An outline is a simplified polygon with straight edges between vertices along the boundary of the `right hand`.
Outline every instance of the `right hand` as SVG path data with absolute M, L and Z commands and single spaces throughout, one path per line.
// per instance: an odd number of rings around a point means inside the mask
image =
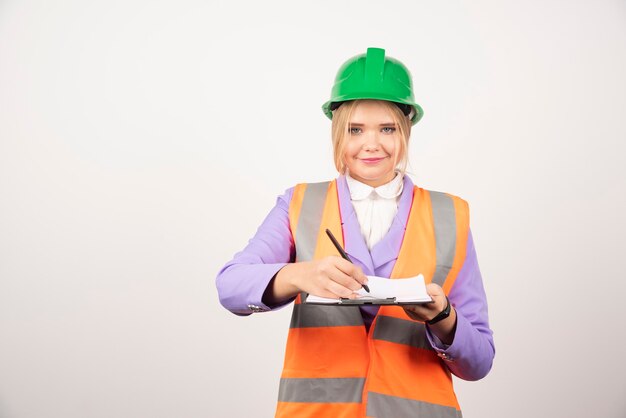
M 329 256 L 321 259 L 307 262 L 294 263 L 293 266 L 296 269 L 291 276 L 291 283 L 300 290 L 317 296 L 329 298 L 348 298 L 353 299 L 357 297 L 356 291 L 362 288 L 362 284 L 367 284 L 367 278 L 360 267 L 338 256 Z

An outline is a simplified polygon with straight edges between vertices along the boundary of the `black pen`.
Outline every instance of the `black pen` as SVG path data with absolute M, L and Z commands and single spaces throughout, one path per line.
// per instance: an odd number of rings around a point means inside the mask
M 329 229 L 325 229 L 326 233 L 329 237 L 340 254 L 344 259 L 352 263 L 352 261 L 349 257 L 347 253 L 345 252 L 332 233 Z M 370 293 L 370 289 L 369 288 L 366 284 L 362 284 L 363 289 L 369 293 Z

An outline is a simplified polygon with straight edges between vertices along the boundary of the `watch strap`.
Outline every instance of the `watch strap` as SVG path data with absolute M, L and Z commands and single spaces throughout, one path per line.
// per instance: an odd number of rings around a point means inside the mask
M 446 297 L 446 307 L 438 314 L 433 318 L 430 320 L 425 322 L 429 325 L 431 325 L 435 324 L 440 321 L 447 318 L 450 314 L 451 310 L 451 305 L 447 296 Z

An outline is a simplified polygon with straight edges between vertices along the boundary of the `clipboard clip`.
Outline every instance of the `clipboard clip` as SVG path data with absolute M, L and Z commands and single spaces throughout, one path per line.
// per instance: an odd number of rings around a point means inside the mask
M 378 298 L 366 299 L 356 299 L 340 298 L 340 304 L 345 305 L 391 305 L 396 304 L 396 297 L 386 298 L 382 299 Z

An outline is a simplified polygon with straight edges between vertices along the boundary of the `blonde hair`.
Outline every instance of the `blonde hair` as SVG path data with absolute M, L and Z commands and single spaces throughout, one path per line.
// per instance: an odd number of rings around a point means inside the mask
M 353 110 L 366 98 L 342 103 L 333 113 L 331 133 L 334 157 L 334 161 L 337 171 L 342 174 L 345 174 L 347 168 L 344 159 L 344 152 L 347 141 L 349 138 L 349 125 Z M 392 102 L 381 100 L 376 100 L 380 103 L 388 110 L 397 128 L 400 138 L 399 144 L 396 149 L 394 166 L 404 175 L 408 164 L 408 145 L 411 127 L 411 122 L 409 118 L 405 116 L 401 109 Z

